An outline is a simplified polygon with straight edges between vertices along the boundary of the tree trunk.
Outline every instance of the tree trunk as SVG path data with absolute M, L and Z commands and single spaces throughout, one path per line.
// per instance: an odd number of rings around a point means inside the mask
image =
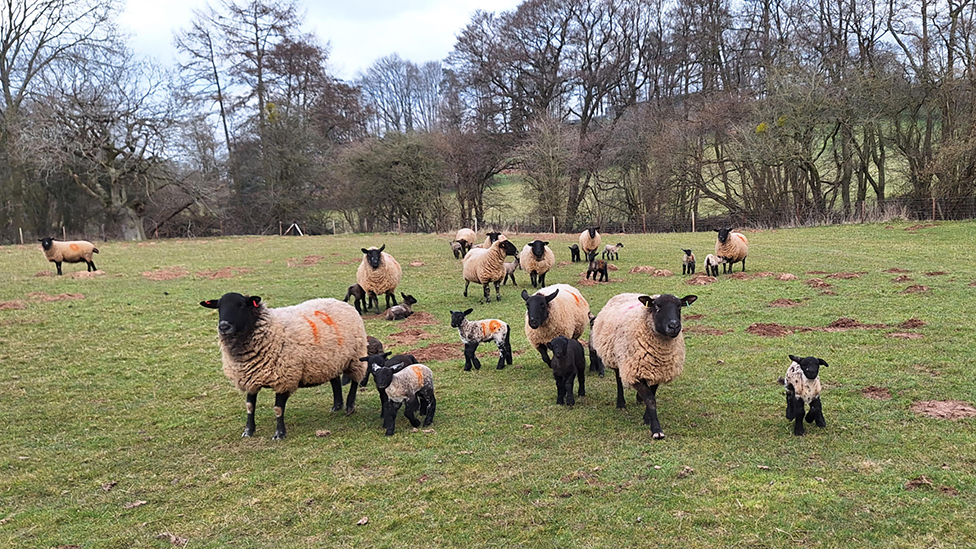
M 142 241 L 146 239 L 143 218 L 134 208 L 123 206 L 117 214 L 117 221 L 122 234 L 123 241 Z

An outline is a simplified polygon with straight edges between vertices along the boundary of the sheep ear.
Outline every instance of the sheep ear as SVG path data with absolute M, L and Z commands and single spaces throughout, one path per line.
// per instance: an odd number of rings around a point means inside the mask
M 558 295 L 559 291 L 557 288 L 553 293 L 547 296 L 546 297 L 546 302 L 548 303 L 552 301 Z
M 399 364 L 392 366 L 391 367 L 393 371 L 394 375 L 395 374 L 403 370 L 408 365 L 404 362 L 400 362 Z
M 818 359 L 819 364 L 825 367 L 829 366 L 828 365 L 828 363 L 822 359 Z
M 248 299 L 253 307 L 256 308 L 260 305 L 261 299 L 261 297 L 257 296 L 252 296 Z
M 367 253 L 367 249 L 365 248 L 361 248 L 362 253 L 365 254 Z
M 401 296 L 405 301 L 406 299 L 406 294 L 404 294 L 401 290 Z
M 368 355 L 367 357 L 361 357 L 358 361 L 367 362 L 368 365 L 369 359 Z
M 384 358 L 388 358 L 393 353 L 390 351 L 386 351 L 388 352 L 384 352 L 383 355 Z
M 385 248 L 385 244 L 383 244 L 379 249 L 378 251 L 381 252 L 383 252 Z
M 213 309 L 217 309 L 219 306 L 219 300 L 208 300 L 204 301 L 201 301 L 200 304 L 203 307 Z
M 469 314 L 473 312 L 473 308 L 469 308 L 462 313 L 463 316 L 467 316 Z
M 653 299 L 649 296 L 645 295 L 638 296 L 638 300 L 647 307 L 651 307 L 653 303 Z
M 713 229 L 715 233 L 716 232 L 720 232 L 720 230 L 718 229 Z
M 801 360 L 801 358 L 790 354 L 789 357 L 793 362 L 799 363 Z
M 693 303 L 698 299 L 698 296 L 694 295 L 687 295 L 680 299 L 683 306 L 689 306 Z
M 549 245 L 549 241 L 544 241 L 543 244 L 544 246 L 548 246 Z
M 529 299 L 529 295 L 527 291 L 523 289 L 522 293 L 521 294 L 522 299 L 526 301 Z

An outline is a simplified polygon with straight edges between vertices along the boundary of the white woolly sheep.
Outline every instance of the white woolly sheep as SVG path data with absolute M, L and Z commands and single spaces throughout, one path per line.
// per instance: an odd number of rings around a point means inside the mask
M 682 274 L 685 275 L 690 274 L 694 274 L 696 270 L 696 259 L 691 249 L 682 249 L 684 254 L 682 260 Z
M 549 242 L 543 241 L 537 239 L 525 245 L 520 253 L 519 258 L 521 268 L 530 275 L 531 283 L 533 287 L 544 287 L 546 275 L 555 264 L 555 255 L 552 250 L 548 247 Z
M 451 326 L 457 329 L 461 340 L 464 345 L 465 364 L 464 371 L 470 371 L 473 366 L 475 370 L 480 370 L 481 365 L 475 351 L 481 342 L 494 341 L 499 351 L 499 360 L 496 369 L 503 369 L 506 364 L 511 365 L 513 360 L 510 342 L 510 328 L 508 324 L 498 319 L 486 319 L 474 321 L 467 320 L 466 316 L 474 311 L 470 308 L 464 311 L 451 311 Z
M 623 244 L 618 242 L 616 245 L 605 245 L 603 250 L 602 257 L 605 260 L 619 260 L 619 248 L 625 247 Z
M 598 355 L 605 365 L 616 372 L 617 388 L 617 408 L 625 408 L 623 385 L 637 390 L 639 397 L 645 405 L 644 423 L 650 425 L 653 439 L 665 438 L 657 416 L 656 392 L 659 385 L 673 380 L 681 373 L 685 359 L 685 347 L 681 327 L 681 307 L 689 305 L 698 298 L 691 294 L 680 299 L 669 294 L 651 296 L 634 293 L 624 293 L 611 298 L 597 316 L 590 335 Z
M 500 283 L 505 279 L 505 270 L 504 266 L 506 255 L 516 255 L 517 250 L 513 244 L 506 239 L 500 239 L 486 249 L 476 248 L 469 251 L 463 261 L 463 276 L 465 280 L 465 288 L 463 294 L 467 298 L 469 284 L 473 282 L 483 285 L 485 303 L 490 303 L 490 291 L 489 284 L 494 283 L 496 297 L 496 301 L 500 301 Z
M 86 262 L 88 272 L 97 270 L 93 261 L 93 254 L 100 252 L 91 242 L 85 241 L 56 241 L 49 237 L 39 239 L 42 245 L 42 249 L 47 260 L 56 264 L 57 274 L 62 276 L 62 262 L 71 263 L 75 263 Z
M 518 287 L 514 275 L 515 271 L 519 269 L 520 263 L 519 256 L 515 256 L 514 261 L 504 263 L 505 274 L 505 278 L 503 280 L 503 285 L 507 284 L 508 279 L 510 278 L 514 286 Z
M 718 265 L 723 265 L 723 272 L 725 272 L 726 266 L 725 260 L 712 254 L 707 254 L 704 261 L 705 271 L 706 275 L 717 277 L 718 275 Z
M 391 300 L 393 305 L 397 305 L 395 290 L 399 283 L 402 276 L 402 270 L 399 264 L 392 255 L 383 251 L 385 248 L 385 244 L 379 248 L 372 247 L 360 249 L 365 254 L 357 270 L 357 282 L 368 295 L 367 309 L 375 303 L 376 313 L 380 314 L 378 294 L 386 294 L 386 307 L 389 309 Z
M 531 296 L 524 289 L 521 296 L 526 302 L 525 331 L 528 341 L 540 354 L 547 366 L 552 364 L 545 345 L 560 335 L 574 339 L 581 337 L 588 322 L 589 305 L 578 289 L 566 284 L 556 284 L 541 289 Z
M 805 415 L 806 422 L 811 423 L 815 422 L 817 426 L 822 428 L 826 425 L 822 410 L 820 396 L 822 389 L 819 373 L 820 366 L 828 366 L 827 362 L 822 359 L 811 356 L 801 358 L 790 354 L 791 363 L 787 370 L 784 380 L 787 401 L 786 416 L 788 420 L 795 420 L 794 435 L 802 436 L 805 431 L 803 424 L 805 403 L 809 405 L 809 411 Z
M 477 239 L 477 234 L 471 229 L 467 228 L 463 228 L 458 230 L 455 237 L 455 241 L 461 245 L 461 255 L 462 257 L 474 246 Z
M 401 296 L 403 299 L 403 303 L 394 306 L 387 309 L 385 316 L 386 320 L 392 321 L 395 320 L 402 320 L 407 318 L 413 314 L 412 306 L 418 302 L 413 296 L 401 292 Z
M 393 435 L 395 431 L 395 422 L 397 413 L 401 405 L 406 402 L 404 414 L 410 422 L 413 427 L 421 427 L 421 422 L 415 416 L 416 410 L 426 414 L 422 426 L 428 426 L 432 424 L 436 405 L 432 372 L 426 365 L 402 363 L 396 366 L 388 367 L 374 366 L 372 373 L 378 389 L 385 390 L 387 400 L 384 410 L 384 425 L 387 437 Z
M 718 233 L 715 248 L 715 255 L 729 263 L 729 272 L 733 271 L 734 264 L 737 262 L 742 262 L 742 271 L 745 271 L 745 261 L 748 254 L 748 239 L 742 234 L 737 232 L 733 232 L 731 228 L 714 229 Z
M 600 246 L 601 242 L 601 236 L 597 231 L 600 227 L 591 227 L 584 230 L 579 236 L 579 245 L 584 255 L 590 252 L 596 252 Z
M 278 308 L 267 308 L 258 296 L 246 296 L 236 293 L 227 293 L 217 300 L 201 301 L 200 306 L 219 310 L 218 332 L 224 373 L 246 396 L 247 419 L 243 437 L 251 437 L 255 431 L 254 415 L 258 392 L 264 387 L 275 391 L 275 412 L 277 424 L 273 439 L 283 439 L 286 435 L 284 416 L 286 400 L 300 387 L 309 387 L 331 382 L 334 399 L 333 412 L 343 409 L 343 402 L 340 377 L 344 374 L 352 379 L 346 403 L 346 415 L 354 413 L 357 388 L 365 375 L 365 365 L 359 360 L 367 351 L 367 337 L 362 319 L 352 306 L 336 299 L 314 299 L 293 306 Z

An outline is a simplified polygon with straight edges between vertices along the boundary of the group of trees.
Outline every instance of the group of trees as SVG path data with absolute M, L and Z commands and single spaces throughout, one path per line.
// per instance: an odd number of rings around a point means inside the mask
M 13 0 L 0 6 L 0 236 L 10 242 L 20 229 L 34 236 L 67 231 L 133 239 L 167 235 L 271 232 L 296 220 L 310 231 L 327 232 L 335 221 L 356 231 L 401 225 L 408 230 L 441 230 L 486 219 L 493 205 L 490 189 L 496 175 L 507 170 L 521 177 L 539 220 L 555 218 L 560 229 L 570 230 L 592 220 L 625 222 L 651 219 L 655 226 L 687 228 L 692 218 L 722 214 L 741 222 L 782 223 L 856 216 L 895 205 L 921 215 L 937 205 L 942 217 L 974 216 L 976 207 L 976 2 L 969 0 L 753 0 L 527 0 L 509 13 L 475 12 L 446 59 L 417 65 L 394 54 L 379 59 L 348 83 L 329 74 L 329 47 L 301 29 L 302 11 L 294 0 L 222 0 L 199 11 L 174 38 L 182 64 L 169 69 L 132 56 L 113 22 L 121 7 L 116 0 Z

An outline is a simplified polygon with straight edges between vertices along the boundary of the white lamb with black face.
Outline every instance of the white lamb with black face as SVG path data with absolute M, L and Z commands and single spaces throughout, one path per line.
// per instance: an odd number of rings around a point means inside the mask
M 510 328 L 508 324 L 498 319 L 485 319 L 473 321 L 466 319 L 467 315 L 472 313 L 474 309 L 468 309 L 464 311 L 451 311 L 451 326 L 457 329 L 461 340 L 464 345 L 465 364 L 464 371 L 469 371 L 473 368 L 480 371 L 481 364 L 476 355 L 476 350 L 481 342 L 494 341 L 499 350 L 499 360 L 496 369 L 503 369 L 506 364 L 511 365 L 513 360 L 510 342 Z
M 822 359 L 811 356 L 801 358 L 793 355 L 788 355 L 792 362 L 788 368 L 784 380 L 787 401 L 786 418 L 790 420 L 795 420 L 794 435 L 801 436 L 805 433 L 803 424 L 804 414 L 804 406 L 809 404 L 809 409 L 805 417 L 807 423 L 814 423 L 821 428 L 825 427 L 825 421 L 822 411 L 820 396 L 822 387 L 819 377 L 819 366 L 828 366 L 827 362 Z
M 413 427 L 421 427 L 421 422 L 415 416 L 416 411 L 426 415 L 422 426 L 432 425 L 436 405 L 432 372 L 426 365 L 402 363 L 394 366 L 372 366 L 371 370 L 378 390 L 385 391 L 387 398 L 383 411 L 385 434 L 390 437 L 395 431 L 395 419 L 400 406 L 406 403 L 404 414 Z

